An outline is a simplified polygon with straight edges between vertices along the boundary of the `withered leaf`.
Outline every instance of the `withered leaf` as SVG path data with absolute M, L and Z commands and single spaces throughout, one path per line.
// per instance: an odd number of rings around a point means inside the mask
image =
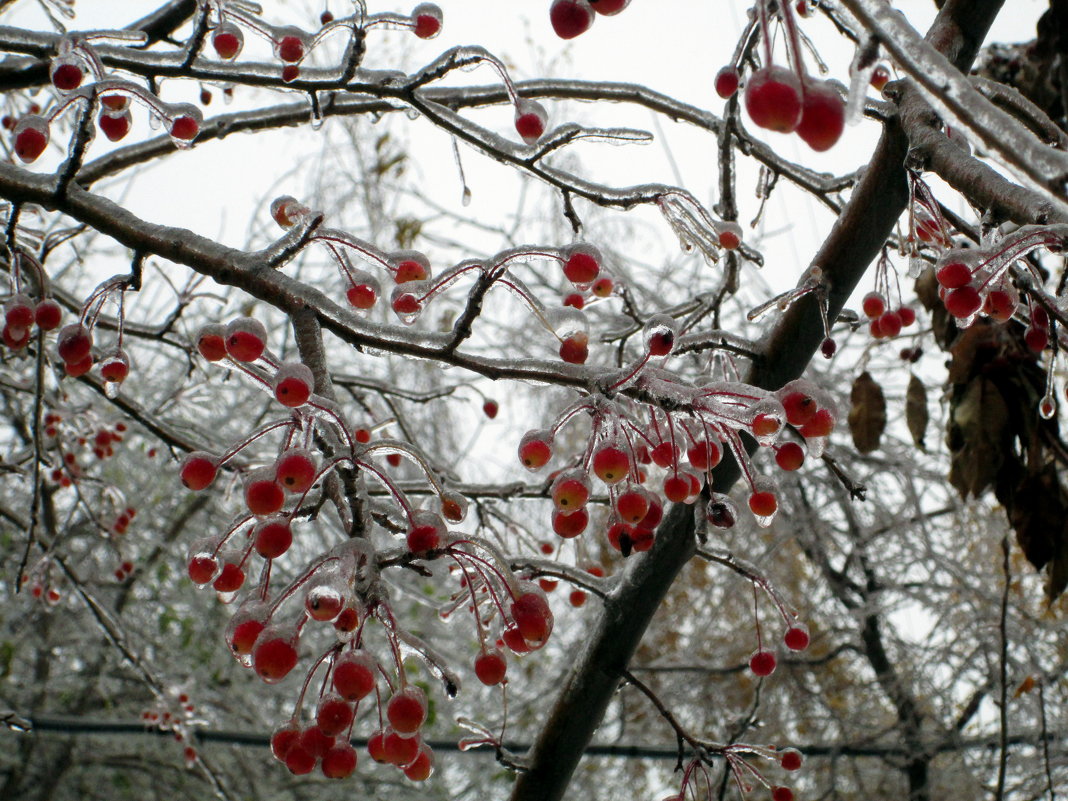
M 866 370 L 854 381 L 851 393 L 851 407 L 848 417 L 848 422 L 855 446 L 860 453 L 871 453 L 879 447 L 881 437 L 886 425 L 886 401 L 880 386 Z
M 995 482 L 1005 458 L 1004 449 L 1010 445 L 1005 431 L 1009 423 L 1008 408 L 996 385 L 984 378 L 976 378 L 968 384 L 950 410 L 949 442 L 951 453 L 950 481 L 964 499 L 971 495 L 977 497 Z
M 911 374 L 906 393 L 906 422 L 914 443 L 920 450 L 926 452 L 924 441 L 926 430 L 929 420 L 929 414 L 927 404 L 927 393 L 924 385 L 915 374 Z

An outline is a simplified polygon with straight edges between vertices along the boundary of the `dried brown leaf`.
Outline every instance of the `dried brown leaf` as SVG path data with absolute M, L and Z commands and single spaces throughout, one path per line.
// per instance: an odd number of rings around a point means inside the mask
M 870 453 L 877 449 L 886 424 L 886 401 L 880 386 L 866 370 L 854 382 L 851 393 L 851 407 L 848 417 L 848 424 L 857 450 L 861 453 Z
M 926 430 L 929 420 L 929 414 L 927 404 L 927 393 L 924 384 L 913 373 L 910 378 L 906 393 L 906 422 L 914 443 L 920 450 L 926 452 L 924 441 Z

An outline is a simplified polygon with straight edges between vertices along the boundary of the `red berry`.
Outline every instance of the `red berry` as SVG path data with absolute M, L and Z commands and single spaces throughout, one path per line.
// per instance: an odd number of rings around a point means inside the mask
M 295 32 L 283 36 L 276 42 L 276 54 L 281 61 L 291 64 L 301 61 L 305 54 L 305 43 L 303 35 Z
M 474 667 L 476 676 L 481 683 L 488 686 L 493 686 L 501 683 L 505 678 L 507 670 L 507 662 L 503 653 L 497 648 L 482 652 L 475 660 Z
M 335 736 L 346 730 L 353 721 L 354 713 L 353 709 L 347 701 L 338 695 L 327 695 L 320 700 L 316 712 L 316 722 L 320 730 L 328 736 Z
M 862 310 L 867 317 L 874 319 L 879 317 L 885 312 L 886 308 L 885 300 L 881 293 L 875 292 L 870 292 L 863 297 L 862 306 Z
M 593 471 L 601 481 L 608 485 L 614 485 L 627 477 L 630 467 L 630 461 L 626 452 L 621 447 L 609 442 L 601 445 L 594 453 L 592 461 L 592 467 Z
M 516 130 L 527 145 L 534 145 L 543 135 L 547 125 L 547 112 L 541 104 L 529 99 L 521 99 L 516 107 L 514 123 Z
M 292 543 L 292 532 L 289 521 L 282 517 L 270 517 L 258 523 L 253 530 L 252 537 L 255 551 L 264 559 L 272 559 L 280 557 L 288 550 Z
M 982 307 L 982 300 L 977 290 L 971 285 L 949 290 L 944 299 L 945 308 L 957 319 L 965 319 L 976 313 Z
M 1024 335 L 1024 339 L 1029 349 L 1038 354 L 1047 347 L 1049 342 L 1048 331 L 1030 324 L 1025 331 Z
M 416 36 L 422 39 L 430 39 L 436 37 L 442 28 L 443 16 L 440 8 L 432 3 L 421 3 L 412 12 L 413 29 Z
M 740 245 L 742 241 L 742 231 L 741 226 L 734 222 L 730 221 L 724 221 L 718 225 L 717 230 L 718 241 L 720 246 L 728 250 L 736 250 Z
M 187 572 L 191 581 L 198 585 L 203 585 L 213 580 L 219 573 L 219 564 L 217 558 L 209 552 L 197 552 L 190 559 L 187 566 Z
M 495 400 L 487 399 L 483 405 L 483 412 L 489 419 L 493 419 L 497 416 L 499 409 L 499 405 Z
M 755 436 L 760 437 L 769 437 L 774 435 L 782 428 L 782 422 L 777 416 L 765 413 L 761 413 L 756 415 L 752 423 L 752 429 Z
M 277 760 L 284 761 L 287 753 L 299 740 L 300 730 L 296 723 L 291 723 L 273 732 L 270 741 L 270 745 L 272 753 Z
M 954 289 L 966 286 L 970 283 L 972 276 L 972 271 L 967 265 L 959 261 L 950 261 L 937 268 L 936 275 L 937 280 L 940 285 L 948 289 Z
M 320 16 L 320 24 L 324 26 L 333 21 L 335 16 L 328 10 L 324 10 Z
M 875 68 L 871 74 L 870 81 L 871 86 L 877 91 L 881 91 L 889 81 L 890 76 L 889 72 L 885 66 L 880 65 Z
M 195 491 L 203 490 L 213 482 L 217 473 L 217 463 L 215 457 L 203 451 L 196 451 L 191 453 L 184 459 L 180 468 L 180 477 L 183 484 L 189 489 Z
M 808 422 L 800 427 L 799 432 L 804 438 L 823 437 L 828 436 L 833 430 L 836 421 L 828 409 L 819 409 Z
M 661 443 L 654 447 L 650 453 L 650 457 L 653 463 L 662 468 L 667 468 L 677 463 L 679 453 L 679 449 L 673 442 L 667 441 Z
M 915 323 L 916 319 L 916 313 L 911 307 L 904 306 L 899 308 L 897 313 L 901 319 L 902 327 L 908 327 Z
M 349 303 L 354 307 L 358 309 L 365 310 L 372 308 L 377 301 L 378 295 L 378 291 L 376 287 L 368 283 L 361 283 L 351 286 L 347 291 L 346 296 Z
M 266 329 L 260 321 L 246 317 L 233 319 L 226 327 L 225 345 L 228 354 L 237 361 L 246 362 L 252 362 L 260 358 L 266 348 L 267 334 Z
M 130 367 L 129 359 L 122 351 L 111 354 L 102 360 L 100 369 L 102 378 L 107 382 L 120 383 L 124 381 L 128 375 Z
M 387 733 L 382 730 L 376 730 L 368 739 L 367 747 L 369 754 L 374 761 L 380 763 L 385 764 L 389 762 L 386 754 L 385 745 Z
M 243 586 L 245 579 L 244 571 L 236 564 L 228 562 L 224 564 L 220 573 L 213 583 L 213 588 L 217 591 L 223 593 L 235 592 Z
M 312 486 L 317 470 L 315 459 L 311 452 L 303 448 L 289 448 L 280 455 L 275 464 L 275 480 L 291 493 L 304 493 Z
M 201 328 L 197 336 L 197 349 L 204 358 L 210 361 L 218 361 L 224 358 L 227 354 L 225 342 L 226 328 L 220 324 L 209 324 Z
M 559 37 L 565 39 L 572 39 L 582 34 L 592 26 L 594 18 L 594 12 L 588 0 L 554 0 L 550 10 L 550 21 L 554 30 Z
M 50 298 L 45 298 L 38 303 L 34 310 L 34 320 L 40 329 L 46 331 L 53 330 L 59 326 L 62 316 L 62 309 L 56 301 Z
M 553 617 L 546 598 L 542 591 L 532 585 L 527 591 L 514 600 L 510 608 L 510 614 L 525 642 L 530 646 L 536 648 L 540 647 L 548 640 L 553 628 Z
M 844 128 L 845 118 L 845 104 L 838 92 L 829 83 L 810 81 L 804 85 L 803 111 L 801 120 L 796 129 L 797 133 L 814 151 L 821 152 L 830 149 L 839 139 Z
M 688 461 L 696 470 L 705 471 L 715 468 L 722 458 L 722 452 L 718 444 L 707 440 L 701 440 L 688 449 L 687 454 Z
M 745 105 L 750 117 L 757 126 L 778 132 L 787 133 L 793 132 L 801 122 L 803 110 L 800 80 L 787 69 L 775 66 L 771 66 L 755 71 L 750 77 L 745 90 Z
M 582 309 L 585 305 L 585 300 L 581 294 L 577 293 L 571 293 L 564 297 L 563 304 L 565 306 L 569 306 L 578 309 Z
M 605 16 L 610 16 L 618 14 L 629 5 L 630 0 L 588 0 L 592 8 L 598 13 Z
M 221 59 L 231 60 L 239 54 L 243 45 L 243 33 L 237 25 L 225 21 L 214 30 L 211 39 L 213 47 Z
M 616 500 L 616 510 L 622 520 L 627 523 L 634 524 L 640 523 L 645 517 L 649 510 L 649 501 L 644 491 L 632 490 L 620 494 Z
M 793 748 L 783 749 L 780 755 L 780 765 L 784 770 L 793 771 L 800 769 L 803 761 L 801 752 Z
M 311 370 L 307 365 L 299 362 L 284 362 L 278 369 L 274 377 L 273 386 L 275 398 L 283 405 L 290 408 L 296 408 L 307 402 L 311 395 L 315 384 L 315 380 Z
M 358 650 L 343 654 L 336 662 L 333 674 L 333 687 L 341 697 L 349 701 L 358 701 L 370 694 L 375 689 L 375 663 L 373 657 L 366 651 Z
M 388 762 L 399 767 L 410 765 L 417 757 L 421 741 L 420 736 L 406 737 L 395 731 L 387 730 L 384 742 L 384 754 Z
M 750 497 L 748 503 L 751 510 L 756 517 L 769 517 L 775 514 L 777 507 L 777 501 L 775 496 L 772 492 L 764 491 L 756 491 Z
M 562 268 L 567 279 L 580 288 L 587 288 L 598 276 L 602 259 L 599 250 L 591 245 L 579 243 L 573 246 L 567 251 L 567 257 Z
M 67 62 L 53 65 L 51 72 L 51 81 L 56 88 L 63 92 L 70 92 L 77 88 L 82 82 L 84 78 L 84 72 L 78 64 Z
M 720 69 L 715 78 L 714 85 L 716 93 L 723 99 L 728 99 L 736 93 L 739 87 L 740 79 L 738 71 L 734 66 L 728 65 Z
M 794 794 L 791 789 L 783 786 L 777 786 L 772 788 L 772 801 L 794 801 Z
M 777 660 L 774 652 L 763 650 L 758 650 L 751 655 L 749 662 L 750 670 L 756 675 L 762 677 L 768 676 L 775 671 Z
M 19 159 L 25 163 L 30 163 L 34 161 L 43 153 L 49 142 L 49 127 L 47 122 L 42 118 L 35 115 L 30 115 L 21 119 L 14 129 L 14 150 Z
M 784 642 L 789 649 L 793 651 L 803 651 L 808 647 L 810 640 L 810 636 L 807 627 L 803 624 L 795 624 L 788 629 L 784 636 Z
M 571 512 L 585 506 L 589 498 L 590 491 L 589 478 L 579 470 L 572 470 L 560 474 L 554 481 L 551 488 L 551 495 L 556 508 L 563 512 Z
M 584 605 L 587 599 L 587 593 L 582 590 L 574 589 L 569 595 L 569 602 L 573 607 L 578 608 Z
M 594 281 L 590 288 L 591 293 L 597 297 L 604 298 L 608 297 L 612 294 L 615 285 L 614 280 L 611 276 L 602 275 Z
M 588 335 L 584 332 L 576 332 L 565 338 L 561 341 L 559 352 L 561 359 L 565 362 L 573 364 L 584 364 L 588 357 Z
M 426 719 L 427 711 L 427 701 L 425 693 L 422 689 L 414 685 L 407 685 L 394 694 L 387 703 L 386 714 L 389 721 L 395 731 L 401 734 L 413 734 L 418 731 Z
M 306 749 L 301 744 L 294 744 L 287 751 L 284 761 L 288 770 L 295 775 L 305 775 L 311 772 L 314 768 L 317 760 L 315 756 Z
M 326 778 L 341 779 L 346 778 L 354 772 L 357 764 L 357 755 L 355 749 L 346 742 L 330 749 L 322 758 L 321 770 Z
M 892 311 L 886 311 L 878 320 L 881 331 L 884 337 L 891 338 L 895 337 L 900 333 L 902 326 L 902 321 L 899 313 Z
M 57 353 L 64 362 L 71 363 L 78 363 L 84 360 L 90 353 L 93 341 L 91 333 L 81 323 L 73 323 L 61 329 L 57 337 Z
M 689 480 L 684 474 L 681 474 L 668 476 L 665 480 L 663 486 L 663 491 L 666 498 L 671 501 L 676 503 L 683 502 L 689 497 L 691 488 Z
M 778 465 L 781 469 L 788 471 L 793 471 L 798 469 L 803 465 L 805 457 L 805 452 L 797 442 L 788 442 L 777 447 L 775 458 Z
M 265 516 L 274 514 L 281 509 L 285 501 L 284 489 L 274 480 L 274 471 L 270 468 L 261 468 L 250 473 L 245 484 L 245 501 L 249 511 L 258 516 Z
M 171 120 L 169 130 L 170 135 L 175 139 L 188 142 L 194 139 L 199 134 L 201 122 L 200 117 L 200 112 L 194 108 L 192 113 L 187 113 L 176 116 Z
M 123 139 L 129 132 L 132 126 L 132 116 L 129 111 L 115 115 L 103 112 L 99 116 L 97 121 L 99 127 L 109 141 L 115 142 Z
M 502 631 L 502 641 L 514 654 L 522 654 L 529 653 L 532 649 L 516 626 L 513 623 Z
M 571 512 L 554 511 L 552 518 L 552 526 L 555 533 L 564 538 L 572 538 L 577 536 L 585 530 L 589 522 L 589 513 L 584 507 Z
M 423 254 L 416 251 L 403 251 L 393 255 L 395 265 L 394 277 L 395 283 L 400 284 L 425 280 L 430 277 L 431 272 L 429 260 Z
M 297 641 L 295 634 L 277 629 L 265 629 L 257 640 L 253 650 L 253 665 L 257 674 L 267 683 L 275 683 L 282 680 L 295 666 L 298 660 Z
M 419 782 L 424 781 L 429 778 L 433 771 L 433 759 L 431 747 L 426 743 L 421 743 L 417 755 L 410 763 L 403 767 L 403 771 L 405 775 L 409 780 Z
M 317 725 L 312 725 L 305 728 L 301 733 L 296 747 L 302 748 L 317 759 L 321 759 L 335 745 L 335 737 L 326 733 Z

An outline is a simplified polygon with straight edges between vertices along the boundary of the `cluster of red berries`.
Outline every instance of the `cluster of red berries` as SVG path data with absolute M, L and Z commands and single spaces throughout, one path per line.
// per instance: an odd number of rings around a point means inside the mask
M 802 46 L 790 3 L 779 3 L 775 8 L 765 0 L 758 3 L 761 12 L 762 38 L 765 44 L 765 65 L 751 72 L 746 80 L 744 100 L 747 112 L 756 126 L 782 133 L 795 133 L 815 151 L 827 151 L 838 141 L 844 128 L 846 107 L 842 96 L 831 82 L 815 79 L 804 71 L 801 58 Z M 770 19 L 776 14 L 781 17 L 792 62 L 792 68 L 776 66 L 772 58 Z M 715 91 L 723 100 L 732 97 L 740 88 L 741 76 L 736 65 L 727 65 L 718 72 L 714 81 Z
M 776 763 L 782 770 L 793 772 L 801 768 L 803 761 L 802 753 L 793 747 L 779 750 L 772 746 L 764 746 L 736 743 L 715 749 L 715 755 L 725 758 L 729 770 L 744 795 L 751 790 L 751 778 L 770 791 L 771 801 L 794 801 L 795 795 L 789 787 L 772 784 L 758 767 L 746 760 L 745 756 L 758 756 Z M 693 758 L 685 767 L 679 792 L 666 797 L 661 801 L 684 801 L 691 797 L 699 797 L 696 788 L 710 786 L 710 779 L 705 762 L 710 762 L 710 754 Z
M 550 7 L 550 22 L 557 35 L 563 39 L 572 39 L 586 32 L 593 24 L 596 15 L 613 16 L 624 10 L 629 4 L 630 0 L 553 0 Z
M 391 13 L 369 15 L 359 20 L 355 15 L 337 20 L 330 11 L 324 11 L 320 17 L 321 28 L 314 36 L 294 26 L 275 26 L 260 18 L 250 7 L 233 4 L 218 4 L 218 18 L 214 20 L 210 40 L 215 53 L 226 62 L 236 59 L 244 47 L 244 29 L 266 40 L 271 46 L 277 59 L 283 64 L 282 80 L 289 83 L 300 78 L 300 65 L 312 50 L 328 37 L 339 32 L 353 32 L 361 21 L 363 30 L 379 26 L 406 28 L 422 39 L 432 39 L 440 33 L 443 20 L 441 9 L 434 3 L 419 3 L 408 16 Z
M 876 339 L 893 338 L 900 334 L 902 328 L 911 326 L 916 322 L 916 313 L 912 308 L 903 305 L 895 310 L 888 310 L 886 298 L 883 293 L 873 291 L 868 293 L 862 300 L 862 310 L 870 321 L 869 329 L 872 337 Z
M 48 607 L 52 607 L 58 604 L 62 599 L 62 595 L 52 576 L 52 563 L 46 559 L 40 562 L 30 570 L 23 574 L 21 580 L 21 586 L 28 589 L 31 597 L 43 603 Z
M 157 698 L 157 703 L 152 707 L 144 710 L 141 715 L 142 722 L 148 727 L 152 727 L 164 732 L 171 732 L 175 742 L 183 744 L 183 757 L 187 767 L 192 768 L 198 760 L 198 754 L 195 747 L 190 744 L 190 729 L 195 722 L 196 708 L 187 693 L 171 689 L 162 697 Z
M 46 297 L 36 301 L 25 293 L 17 292 L 4 303 L 4 323 L 2 338 L 4 345 L 13 350 L 21 350 L 27 346 L 32 336 L 35 327 L 43 332 L 52 331 L 58 327 L 62 318 L 62 309 L 54 299 Z

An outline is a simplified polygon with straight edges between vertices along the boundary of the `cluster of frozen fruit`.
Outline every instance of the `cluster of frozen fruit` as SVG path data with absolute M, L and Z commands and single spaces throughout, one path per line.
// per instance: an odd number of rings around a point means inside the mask
M 586 32 L 593 25 L 596 15 L 613 16 L 623 11 L 629 4 L 630 0 L 553 0 L 550 6 L 550 22 L 557 35 L 563 39 L 572 39 Z
M 273 464 L 244 472 L 244 508 L 227 530 L 196 541 L 186 562 L 190 580 L 202 587 L 212 586 L 225 603 L 244 595 L 224 635 L 234 657 L 268 683 L 281 681 L 299 664 L 301 647 L 326 632 L 330 643 L 310 667 L 291 720 L 272 737 L 272 751 L 293 773 L 307 773 L 318 767 L 324 775 L 340 779 L 355 770 L 356 754 L 348 741 L 361 701 L 372 695 L 389 725 L 370 735 L 369 752 L 374 759 L 399 766 L 410 779 L 423 780 L 432 770 L 432 753 L 420 734 L 427 712 L 426 694 L 408 680 L 401 652 L 421 654 L 444 679 L 447 693 L 455 693 L 459 680 L 395 619 L 380 575 L 384 561 L 397 564 L 414 559 L 449 559 L 461 583 L 444 615 L 461 608 L 472 613 L 481 646 L 473 670 L 483 685 L 504 683 L 507 670 L 506 649 L 520 655 L 542 647 L 552 631 L 553 617 L 543 590 L 531 581 L 518 579 L 492 544 L 447 531 L 447 522 L 460 522 L 466 514 L 466 500 L 441 485 L 417 450 L 397 440 L 374 440 L 369 429 L 351 427 L 335 404 L 314 393 L 314 377 L 304 364 L 280 362 L 267 346 L 265 328 L 256 319 L 238 318 L 226 325 L 212 324 L 200 329 L 197 350 L 209 361 L 223 361 L 246 374 L 292 412 L 288 419 L 265 424 L 221 456 L 199 451 L 187 455 L 180 467 L 181 480 L 191 491 L 203 490 L 253 442 L 273 431 L 285 434 Z M 273 562 L 291 551 L 294 523 L 307 517 L 305 499 L 329 472 L 342 466 L 359 471 L 385 487 L 394 509 L 403 519 L 405 550 L 378 550 L 373 533 L 348 539 L 310 562 L 285 588 L 272 590 Z M 440 510 L 416 509 L 374 456 L 407 456 L 423 469 L 438 498 Z M 366 646 L 365 622 L 379 620 L 393 658 L 391 666 L 378 660 Z M 301 723 L 304 694 L 317 671 L 325 671 L 313 721 Z M 312 447 L 315 431 L 337 445 L 322 465 Z M 253 588 L 247 586 L 248 561 L 255 554 L 268 564 Z M 489 629 L 495 620 L 497 638 Z

